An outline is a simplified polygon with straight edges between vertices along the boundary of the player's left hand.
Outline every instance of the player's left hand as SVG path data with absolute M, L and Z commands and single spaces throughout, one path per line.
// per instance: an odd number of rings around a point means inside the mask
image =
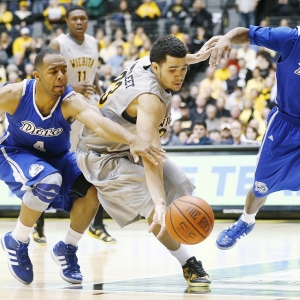
M 163 163 L 167 158 L 167 157 L 164 150 L 155 148 L 155 147 L 148 143 L 140 139 L 140 138 L 136 136 L 133 140 L 130 145 L 130 152 L 134 159 L 135 163 L 139 163 L 139 156 L 141 156 L 146 159 L 150 161 L 152 163 L 156 165 Z
M 159 226 L 160 224 L 161 228 L 157 236 L 155 237 L 158 239 L 163 235 L 166 229 L 165 221 L 166 211 L 166 206 L 164 205 L 156 205 L 155 208 L 155 212 L 153 216 L 153 220 L 150 226 L 149 227 L 148 232 L 151 233 L 158 224 Z

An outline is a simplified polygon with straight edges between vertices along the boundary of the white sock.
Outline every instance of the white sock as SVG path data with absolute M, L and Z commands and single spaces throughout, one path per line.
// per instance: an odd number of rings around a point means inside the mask
M 82 238 L 83 234 L 79 233 L 75 231 L 74 231 L 70 226 L 66 235 L 65 240 L 64 239 L 65 244 L 70 244 L 74 246 L 77 246 L 78 243 L 81 238 Z
M 19 240 L 23 242 L 27 242 L 31 231 L 32 231 L 32 227 L 28 227 L 22 224 L 19 218 L 18 217 L 17 223 L 15 228 L 12 232 L 12 236 L 15 240 Z
M 188 247 L 185 245 L 181 245 L 178 250 L 174 251 L 169 250 L 170 253 L 178 260 L 181 265 L 182 266 L 186 264 L 187 260 L 193 256 L 193 254 L 192 256 L 188 250 Z
M 257 213 L 258 212 L 251 214 L 247 214 L 245 210 L 245 208 L 242 216 L 242 220 L 247 223 L 250 224 L 254 223 L 255 221 L 255 217 Z

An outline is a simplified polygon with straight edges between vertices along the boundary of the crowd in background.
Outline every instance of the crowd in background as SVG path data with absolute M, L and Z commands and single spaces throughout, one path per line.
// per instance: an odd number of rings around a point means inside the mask
M 16 1 L 0 1 L 0 86 L 21 81 L 26 78 L 32 78 L 35 57 L 38 52 L 46 47 L 52 39 L 62 33 L 66 33 L 65 18 L 67 6 L 74 4 L 85 5 L 91 20 L 95 20 L 94 35 L 101 46 L 99 54 L 98 70 L 101 86 L 104 91 L 119 73 L 137 59 L 149 55 L 152 44 L 160 34 L 171 34 L 179 38 L 185 45 L 189 53 L 196 53 L 208 39 L 214 35 L 214 24 L 213 15 L 202 0 L 130 0 L 82 0 Z M 174 93 L 172 101 L 172 120 L 170 129 L 161 139 L 163 145 L 207 145 L 226 144 L 230 145 L 251 144 L 259 145 L 266 127 L 266 119 L 269 112 L 275 105 L 276 92 L 275 61 L 279 55 L 265 48 L 244 45 L 232 49 L 228 60 L 222 59 L 217 69 L 210 68 L 207 61 L 190 66 L 184 85 L 179 93 Z M 258 1 L 254 0 L 249 1 L 236 0 L 237 13 L 240 13 L 240 24 L 246 26 L 254 22 Z M 277 0 L 274 6 L 274 14 L 286 10 L 293 5 L 293 1 Z M 34 31 L 34 22 L 42 23 L 42 34 L 37 36 Z M 289 26 L 287 18 L 283 18 L 278 26 Z M 268 26 L 268 18 L 260 20 L 259 26 Z M 0 114 L 0 124 L 3 124 L 4 116 Z

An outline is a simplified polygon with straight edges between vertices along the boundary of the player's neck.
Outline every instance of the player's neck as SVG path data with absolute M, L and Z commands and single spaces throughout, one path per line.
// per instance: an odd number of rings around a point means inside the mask
M 84 35 L 79 37 L 77 36 L 72 35 L 71 33 L 67 33 L 66 35 L 73 41 L 79 45 L 81 45 L 84 41 Z

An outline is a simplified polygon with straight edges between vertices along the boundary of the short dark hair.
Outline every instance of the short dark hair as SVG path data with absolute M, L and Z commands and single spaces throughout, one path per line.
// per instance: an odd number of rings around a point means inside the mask
M 66 14 L 66 18 L 68 18 L 70 13 L 75 10 L 82 10 L 86 12 L 87 15 L 87 11 L 85 7 L 78 5 L 71 5 L 67 10 Z
M 35 70 L 40 67 L 43 63 L 44 57 L 52 54 L 59 55 L 57 54 L 62 55 L 58 50 L 50 48 L 47 48 L 41 51 L 37 54 L 35 59 L 34 66 Z
M 206 130 L 207 128 L 207 126 L 205 122 L 203 121 L 196 121 L 193 126 L 193 130 L 194 129 L 196 125 L 201 126 L 203 126 Z
M 150 61 L 158 63 L 159 65 L 165 62 L 168 56 L 176 57 L 181 58 L 185 57 L 187 53 L 187 51 L 182 41 L 175 37 L 170 35 L 166 35 L 159 38 L 153 43 L 150 53 Z

